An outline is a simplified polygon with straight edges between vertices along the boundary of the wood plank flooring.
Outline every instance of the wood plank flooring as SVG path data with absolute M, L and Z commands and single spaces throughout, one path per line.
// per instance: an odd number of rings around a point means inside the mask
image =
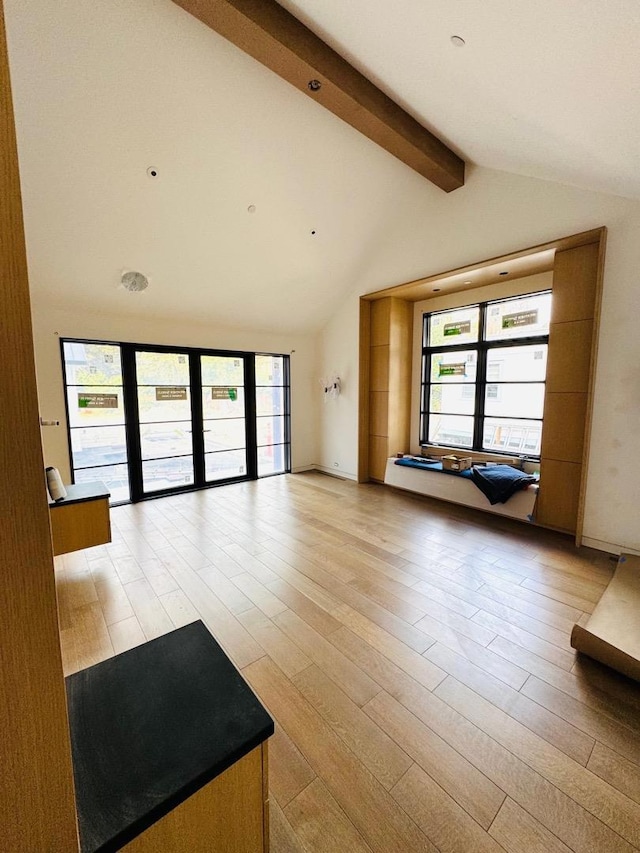
M 567 537 L 373 485 L 359 486 L 314 472 L 271 478 L 112 509 L 113 543 L 55 559 L 64 672 L 72 673 L 199 618 L 204 621 L 274 717 L 277 730 L 270 747 L 271 853 L 331 853 L 335 851 L 477 853 L 629 853 L 640 848 L 640 686 L 573 652 L 568 641 L 572 625 L 593 610 L 616 566 L 605 553 L 575 548 Z

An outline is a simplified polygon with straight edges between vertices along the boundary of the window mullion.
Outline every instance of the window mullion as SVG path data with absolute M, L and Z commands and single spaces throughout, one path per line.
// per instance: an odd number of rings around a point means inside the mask
M 430 314 L 423 314 L 422 347 L 421 372 L 420 425 L 420 444 L 428 443 L 429 420 L 428 399 L 431 378 L 430 375 L 430 357 L 429 320 Z
M 201 354 L 195 350 L 188 352 L 190 382 L 192 441 L 194 476 L 194 485 L 201 489 L 205 484 L 204 418 L 203 411 L 203 399 Z
M 477 364 L 476 375 L 476 389 L 474 423 L 473 450 L 480 450 L 482 446 L 484 419 L 486 379 L 487 355 L 487 349 L 484 340 L 485 336 L 486 318 L 486 302 L 479 305 L 480 310 L 478 336 Z
M 126 432 L 129 464 L 128 470 L 130 489 L 130 498 L 133 503 L 140 500 L 143 492 L 141 450 L 140 434 L 137 425 L 139 421 L 139 406 L 137 390 L 137 374 L 134 345 L 122 343 L 121 348 L 121 356 Z
M 422 362 L 422 372 L 423 378 L 421 390 L 421 439 L 423 443 L 428 443 L 429 417 L 429 400 L 431 384 L 430 373 L 430 357 L 427 353 L 423 353 Z

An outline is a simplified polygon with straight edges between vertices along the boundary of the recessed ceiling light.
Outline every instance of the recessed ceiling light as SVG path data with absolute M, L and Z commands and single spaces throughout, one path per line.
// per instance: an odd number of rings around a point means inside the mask
M 452 35 L 450 38 L 451 43 L 455 46 L 458 47 L 464 47 L 466 43 L 464 39 L 460 36 L 456 35 Z
M 433 291 L 431 292 L 440 292 L 441 288 L 433 288 Z
M 472 280 L 467 280 L 463 282 L 465 285 L 469 285 L 472 284 Z
M 121 286 L 126 290 L 130 292 L 143 292 L 148 286 L 149 282 L 147 277 L 139 271 L 124 271 L 121 276 Z
M 247 209 L 247 212 L 250 213 L 255 213 L 256 211 L 256 207 L 254 204 L 250 204 Z

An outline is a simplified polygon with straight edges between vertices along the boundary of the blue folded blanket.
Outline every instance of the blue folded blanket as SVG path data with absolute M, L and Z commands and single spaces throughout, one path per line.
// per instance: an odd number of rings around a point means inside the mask
M 486 467 L 474 466 L 471 470 L 471 477 L 476 486 L 483 492 L 492 505 L 499 503 L 505 503 L 515 493 L 538 481 L 537 477 L 528 474 L 505 464 L 500 464 L 494 466 Z

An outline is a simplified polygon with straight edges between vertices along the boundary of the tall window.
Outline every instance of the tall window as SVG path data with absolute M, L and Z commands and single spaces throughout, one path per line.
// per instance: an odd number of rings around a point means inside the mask
M 255 366 L 257 442 L 258 452 L 258 476 L 282 473 L 290 468 L 289 453 L 290 442 L 289 433 L 289 378 L 288 373 L 289 361 L 287 357 L 278 355 L 256 355 Z
M 424 314 L 422 368 L 421 443 L 536 457 L 540 456 L 551 299 L 551 292 L 544 292 Z
M 113 502 L 129 500 L 128 456 L 126 439 L 121 348 L 116 344 L 63 341 L 70 451 L 74 483 L 103 481 L 111 493 Z

